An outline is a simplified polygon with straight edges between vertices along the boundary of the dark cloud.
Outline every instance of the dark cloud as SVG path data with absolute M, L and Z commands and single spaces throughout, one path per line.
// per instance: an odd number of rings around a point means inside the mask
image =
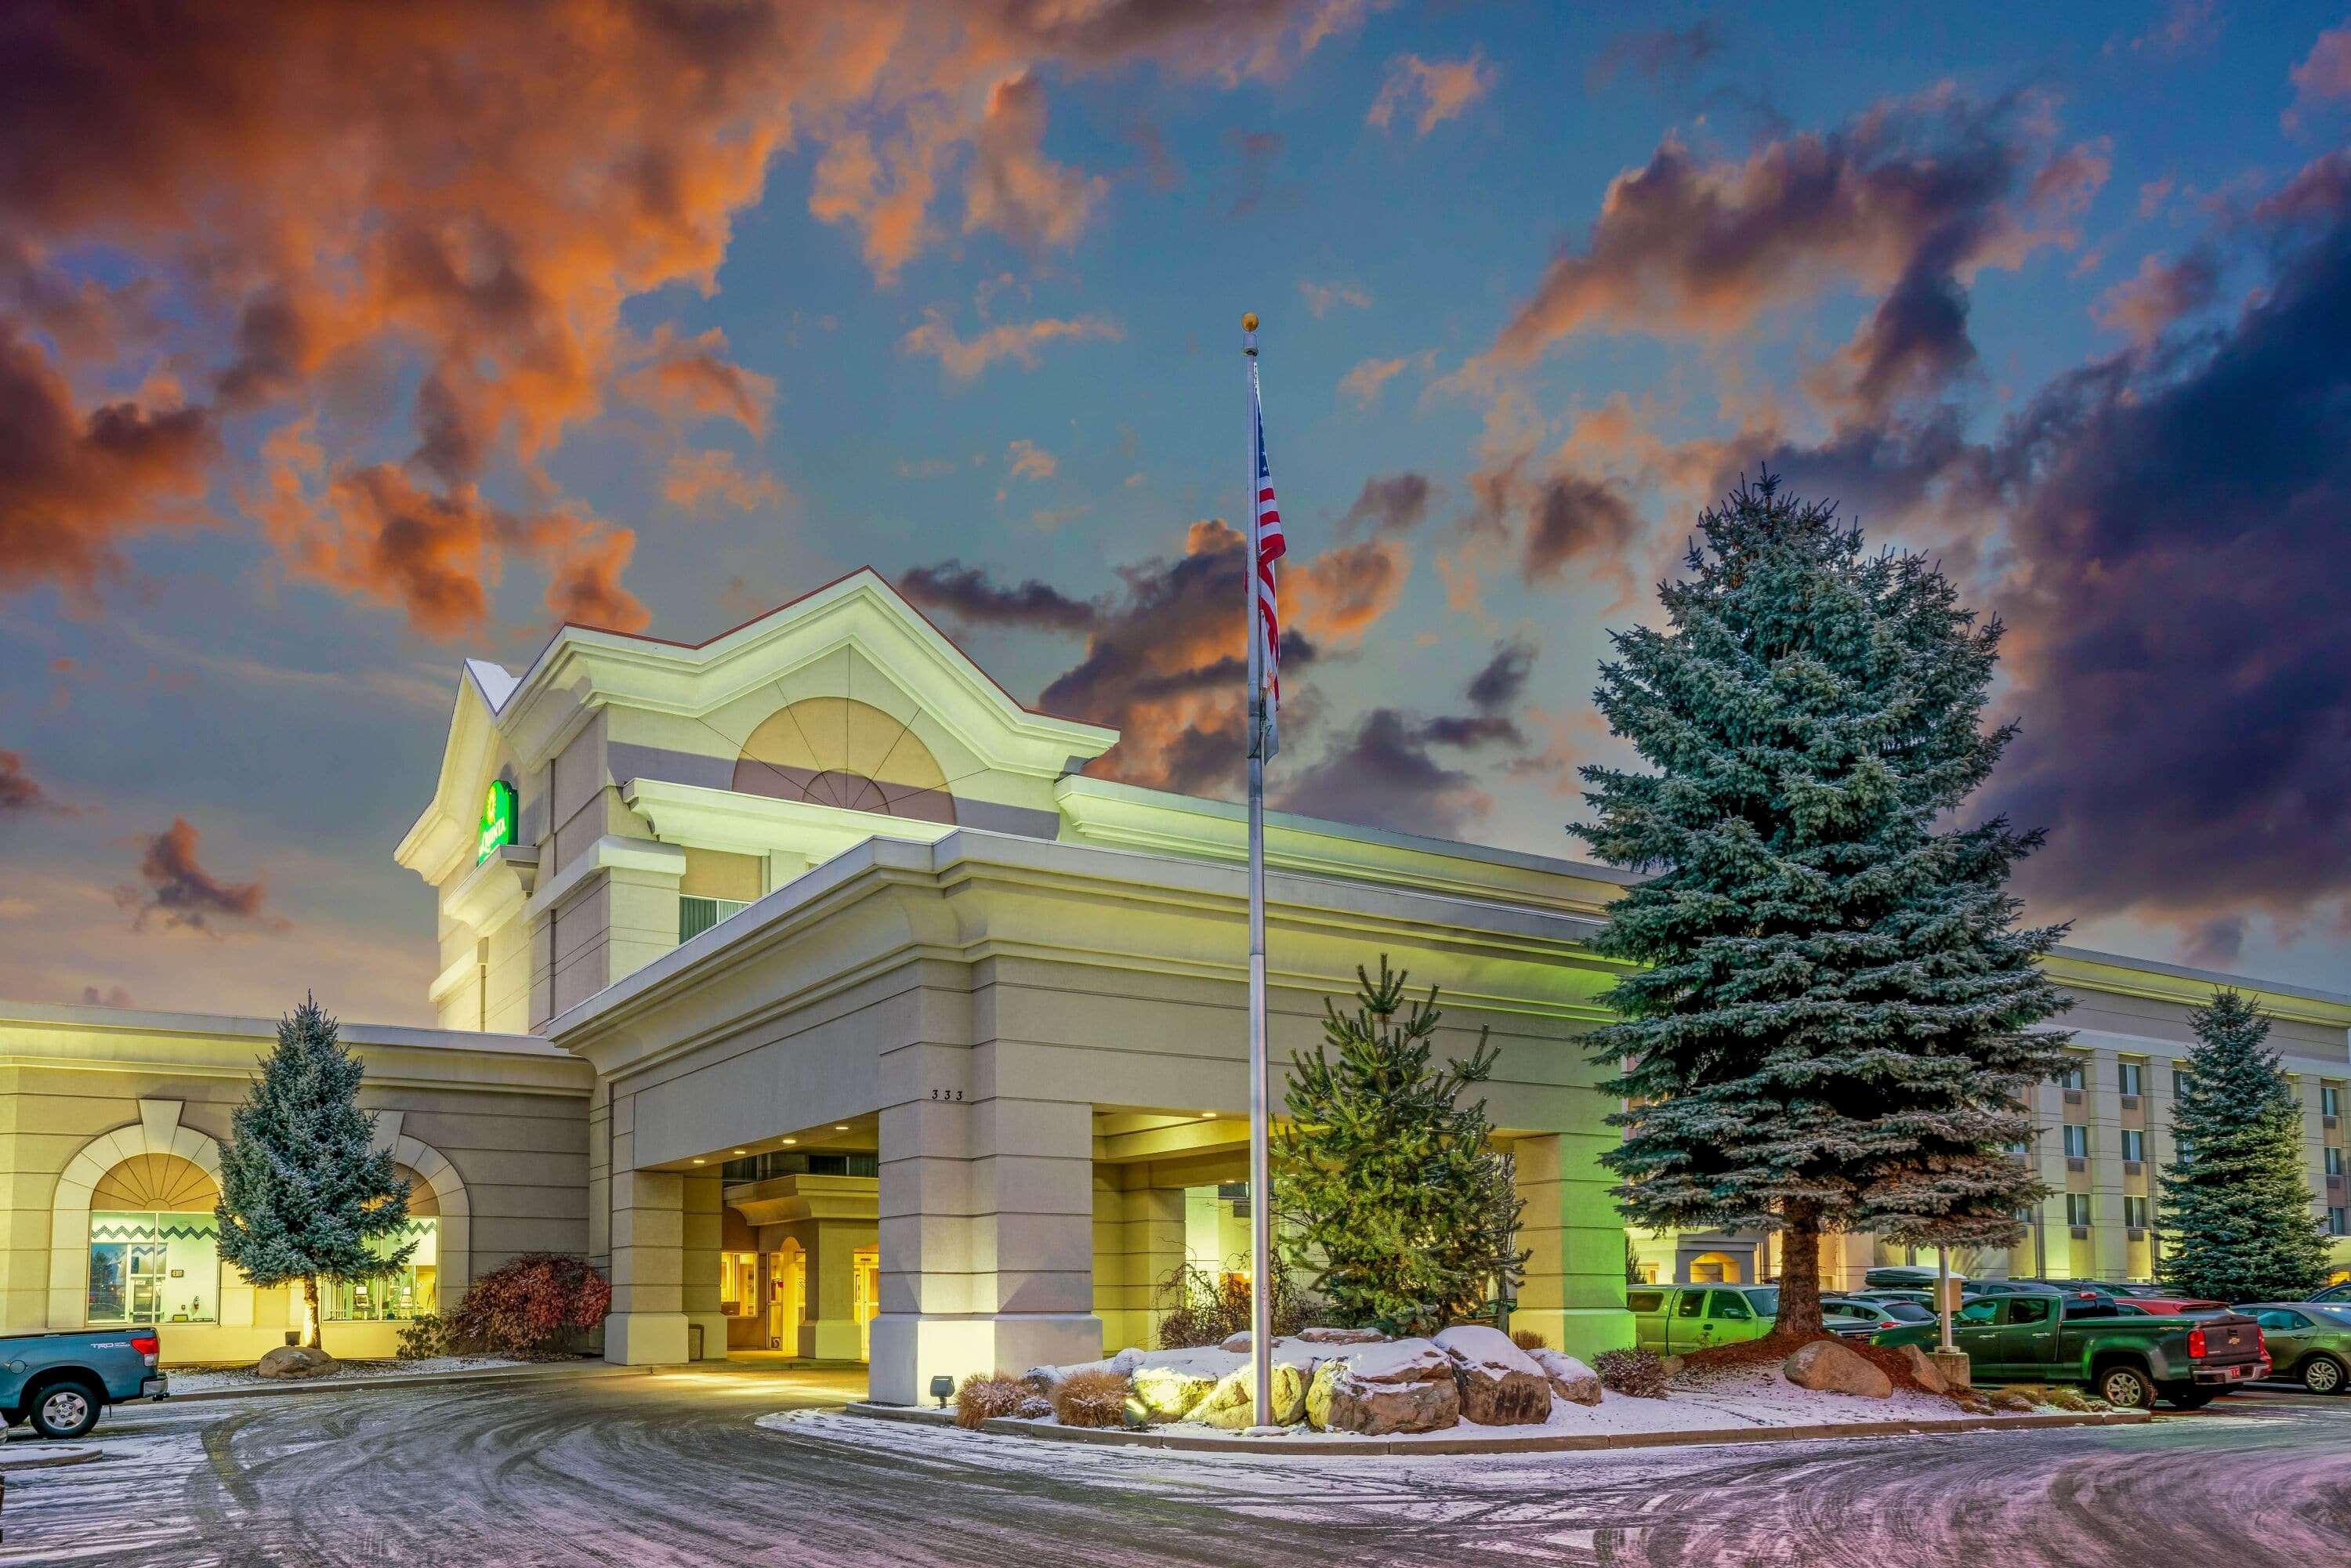
M 1096 624 L 1097 608 L 1086 601 L 1071 598 L 1040 580 L 1029 579 L 1015 586 L 998 586 L 982 568 L 966 567 L 959 559 L 951 559 L 933 565 L 914 568 L 900 576 L 895 585 L 905 597 L 926 611 L 940 612 L 967 623 L 1008 625 L 1069 632 L 1089 632 Z
M 1559 580 L 1570 562 L 1582 559 L 1619 563 L 1627 557 L 1640 531 L 1640 518 L 1626 493 L 1613 482 L 1596 480 L 1569 471 L 1551 474 L 1537 486 L 1527 509 L 1527 526 L 1522 543 L 1521 572 L 1530 584 Z
M 1710 18 L 1702 18 L 1687 26 L 1618 34 L 1593 59 L 1587 69 L 1587 84 L 1595 90 L 1605 87 L 1628 73 L 1653 83 L 1686 81 L 1700 67 L 1721 53 L 1724 46 L 1719 27 Z
M 13 814 L 57 809 L 57 804 L 40 783 L 28 773 L 19 754 L 9 750 L 0 750 L 0 820 Z
M 1499 644 L 1491 659 L 1472 678 L 1466 689 L 1466 696 L 1481 713 L 1505 710 L 1520 697 L 1531 675 L 1537 652 L 1533 644 L 1521 639 Z
M 2025 866 L 2026 886 L 2052 909 L 2088 915 L 2130 910 L 2198 923 L 2257 906 L 2291 918 L 2351 895 L 2351 206 L 2338 204 L 2323 228 L 2307 182 L 2290 211 L 2296 233 L 2275 257 L 2273 275 L 2232 323 L 2170 353 L 2116 356 L 2058 379 L 2009 424 L 1987 467 L 2011 502 L 2011 665 L 2025 727 L 1994 786 L 1994 802 L 2022 823 L 2051 829 L 2048 850 Z
M 1394 475 L 1369 478 L 1340 522 L 1340 530 L 1343 535 L 1365 528 L 1383 533 L 1405 532 L 1414 528 L 1426 517 L 1435 486 L 1426 476 L 1406 470 Z
M 84 986 L 81 996 L 82 1004 L 91 1006 L 103 1006 L 124 1009 L 133 1006 L 133 999 L 127 988 L 118 984 L 108 987 L 103 992 L 95 985 Z
M 1279 800 L 1282 805 L 1319 817 L 1412 832 L 1454 836 L 1491 810 L 1491 800 L 1466 771 L 1439 763 L 1431 754 L 1424 723 L 1390 707 L 1374 709 L 1347 736 L 1309 767 L 1282 781 Z
M 197 861 L 198 831 L 183 818 L 176 817 L 166 830 L 144 841 L 139 871 L 145 886 L 121 884 L 113 892 L 117 904 L 131 915 L 133 929 L 145 930 L 152 920 L 160 920 L 166 928 L 183 928 L 212 933 L 219 920 L 283 925 L 265 912 L 266 888 L 261 879 L 237 884 L 225 882 L 205 870 Z

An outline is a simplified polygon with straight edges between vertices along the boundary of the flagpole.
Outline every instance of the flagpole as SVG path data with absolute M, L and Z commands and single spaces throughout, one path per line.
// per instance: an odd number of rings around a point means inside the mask
M 1244 582 L 1246 591 L 1249 908 L 1249 989 L 1250 1122 L 1249 1185 L 1251 1220 L 1251 1332 L 1253 1426 L 1271 1426 L 1271 1192 L 1267 1030 L 1264 884 L 1264 653 L 1259 600 L 1260 539 L 1256 315 L 1249 312 L 1242 320 L 1249 407 L 1245 516 L 1247 519 Z

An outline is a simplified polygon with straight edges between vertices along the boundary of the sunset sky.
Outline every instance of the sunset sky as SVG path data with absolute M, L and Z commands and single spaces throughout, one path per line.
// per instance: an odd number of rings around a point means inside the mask
M 0 997 L 277 1014 L 308 988 L 349 1018 L 428 1022 L 433 897 L 390 853 L 431 792 L 463 656 L 521 666 L 563 618 L 696 641 L 863 563 L 898 582 L 1020 699 L 1126 731 L 1102 770 L 1144 784 L 1234 794 L 1240 607 L 1234 536 L 1247 435 L 1238 317 L 1260 311 L 1270 454 L 1290 543 L 1291 658 L 1277 805 L 1573 857 L 1577 763 L 1623 758 L 1589 701 L 1607 629 L 1644 619 L 1704 502 L 1764 464 L 1889 543 L 1932 551 L 2011 632 L 1997 712 L 2023 731 L 1980 805 L 2050 831 L 2020 891 L 2081 945 L 2351 991 L 2351 16 L 2332 5 L 2179 0 L 2041 7 L 1772 5 L 1601 7 L 1328 0 L 521 1 L 505 5 L 23 0 L 0 13 Z

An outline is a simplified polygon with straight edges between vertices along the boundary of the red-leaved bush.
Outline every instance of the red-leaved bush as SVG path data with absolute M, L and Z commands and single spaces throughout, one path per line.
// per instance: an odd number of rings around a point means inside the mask
M 611 1287 L 583 1258 L 565 1254 L 533 1253 L 519 1256 L 475 1281 L 458 1307 L 445 1318 L 448 1342 L 469 1351 L 530 1359 L 552 1359 L 567 1354 L 577 1336 L 600 1325 L 611 1307 Z

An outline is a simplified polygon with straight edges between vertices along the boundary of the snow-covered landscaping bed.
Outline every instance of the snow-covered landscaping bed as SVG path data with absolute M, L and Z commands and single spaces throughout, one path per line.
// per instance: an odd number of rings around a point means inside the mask
M 1270 1404 L 1275 1425 L 1287 1438 L 1330 1443 L 1426 1443 L 1929 1423 L 2048 1414 L 2031 1400 L 2008 1399 L 1994 1406 L 1970 1396 L 1942 1392 L 1926 1359 L 1875 1361 L 1836 1342 L 1816 1342 L 1784 1361 L 1773 1351 L 1662 1370 L 1654 1358 L 1617 1352 L 1607 1380 L 1574 1358 L 1540 1347 L 1523 1348 L 1491 1327 L 1468 1324 L 1426 1339 L 1386 1340 L 1358 1331 L 1310 1329 L 1274 1343 Z M 1244 1334 L 1220 1347 L 1123 1352 L 1097 1363 L 1035 1368 L 1021 1377 L 970 1378 L 959 1396 L 960 1421 L 968 1427 L 1002 1418 L 1036 1423 L 1040 1436 L 1057 1427 L 1155 1431 L 1173 1437 L 1209 1437 L 1254 1429 L 1253 1375 Z
M 515 1359 L 486 1356 L 445 1356 L 402 1360 L 340 1361 L 335 1372 L 304 1381 L 304 1386 L 340 1384 L 390 1376 L 417 1375 L 503 1369 L 538 1364 Z M 166 1368 L 170 1390 L 175 1396 L 233 1389 L 266 1389 L 288 1386 L 285 1381 L 260 1377 L 252 1364 L 226 1367 Z

